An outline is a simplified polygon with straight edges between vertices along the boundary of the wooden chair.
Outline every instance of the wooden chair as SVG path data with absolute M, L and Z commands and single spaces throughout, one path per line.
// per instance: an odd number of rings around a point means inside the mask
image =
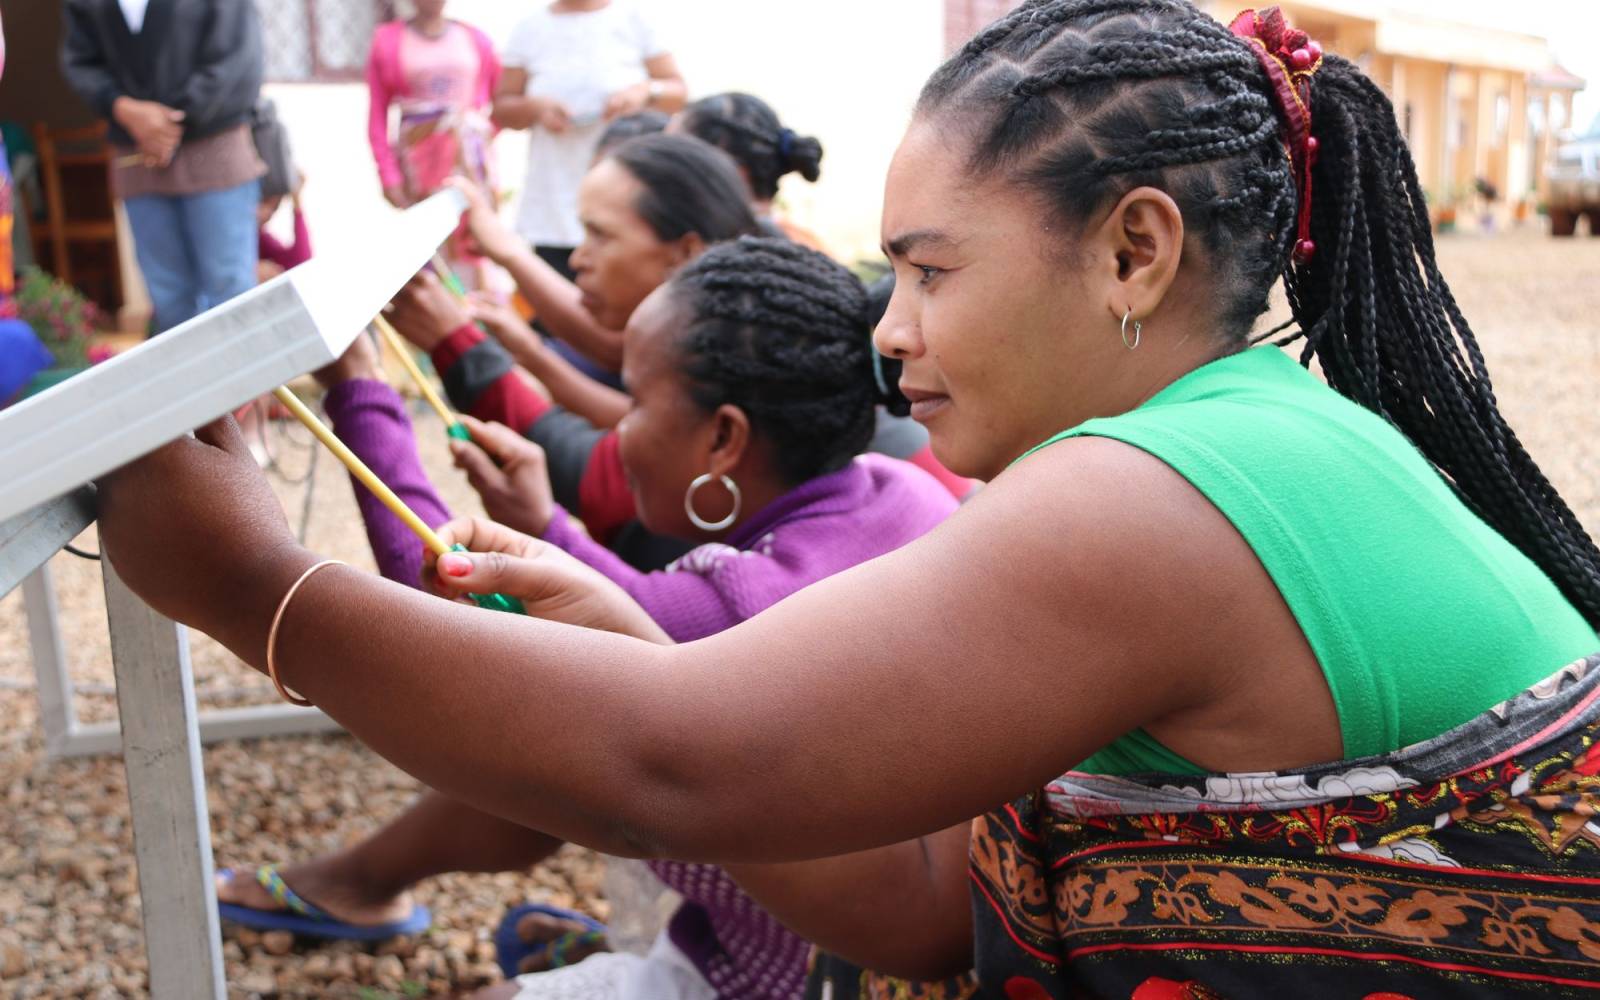
M 107 140 L 107 125 L 103 121 L 91 126 L 56 130 L 37 122 L 33 129 L 45 202 L 43 219 L 32 230 L 37 261 L 60 280 L 79 287 L 113 316 L 124 302 L 124 290 L 118 254 L 118 229 L 110 177 L 112 152 Z

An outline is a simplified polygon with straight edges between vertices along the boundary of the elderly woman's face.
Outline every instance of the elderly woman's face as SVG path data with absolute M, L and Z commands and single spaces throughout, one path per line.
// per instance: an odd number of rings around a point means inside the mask
M 584 308 L 607 329 L 621 330 L 644 298 L 661 285 L 683 261 L 682 243 L 662 241 L 636 209 L 645 189 L 629 171 L 613 159 L 603 159 L 583 178 L 578 195 L 579 216 L 585 232 L 583 243 L 573 252 L 571 263 Z

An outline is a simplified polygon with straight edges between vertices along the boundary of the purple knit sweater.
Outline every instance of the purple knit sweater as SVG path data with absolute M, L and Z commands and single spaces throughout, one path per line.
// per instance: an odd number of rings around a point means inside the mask
M 752 616 L 814 582 L 895 549 L 927 532 L 953 511 L 957 501 L 931 475 L 908 463 L 878 455 L 863 455 L 841 471 L 809 480 L 754 514 L 723 542 L 699 546 L 661 572 L 640 572 L 588 537 L 559 505 L 543 537 L 619 583 L 675 641 L 689 641 L 719 632 Z M 651 861 L 653 871 L 688 901 L 673 916 L 668 933 L 724 1000 L 791 1000 L 802 994 L 810 945 L 777 922 L 715 865 Z M 384 383 L 352 380 L 330 389 L 324 404 L 339 437 L 432 527 L 450 519 L 421 466 L 410 421 L 398 394 Z M 356 493 L 379 569 L 389 579 L 415 586 L 420 582 L 421 545 L 401 522 L 357 484 Z

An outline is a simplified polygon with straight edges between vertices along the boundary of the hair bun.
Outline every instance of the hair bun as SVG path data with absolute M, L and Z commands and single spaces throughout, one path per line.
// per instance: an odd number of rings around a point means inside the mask
M 814 137 L 800 135 L 786 127 L 779 131 L 776 145 L 780 160 L 787 171 L 797 172 L 810 183 L 819 180 L 823 148 L 820 141 Z

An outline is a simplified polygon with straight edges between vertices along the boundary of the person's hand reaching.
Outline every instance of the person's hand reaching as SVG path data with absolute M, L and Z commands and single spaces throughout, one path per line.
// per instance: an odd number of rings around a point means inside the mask
M 485 256 L 502 265 L 515 254 L 526 249 L 521 239 L 499 219 L 494 206 L 482 188 L 469 180 L 456 176 L 446 182 L 466 198 L 468 207 L 463 217 L 467 223 L 470 239 Z
M 379 351 L 370 334 L 363 330 L 342 356 L 329 365 L 315 371 L 313 375 L 324 389 L 330 389 L 335 385 L 354 380 L 383 381 Z
M 429 269 L 424 269 L 411 279 L 393 299 L 384 314 L 386 320 L 406 339 L 423 351 L 430 352 L 453 333 L 471 321 L 467 308 Z
M 486 331 L 520 359 L 529 355 L 535 355 L 546 349 L 543 340 L 525 320 L 511 307 L 480 292 L 469 295 L 468 310 L 471 319 L 481 325 Z
M 540 446 L 501 424 L 483 422 L 462 414 L 460 419 L 472 435 L 472 442 L 452 440 L 450 446 L 455 465 L 465 472 L 469 482 L 481 498 L 486 514 L 495 521 L 533 536 L 543 535 L 554 513 L 554 502 L 544 451 Z
M 438 530 L 445 544 L 466 546 L 468 553 L 424 554 L 423 586 L 447 597 L 461 601 L 469 594 L 498 593 L 521 599 L 529 616 L 603 630 L 665 644 L 673 641 L 619 585 L 560 549 L 483 518 L 462 518 L 450 522 Z

